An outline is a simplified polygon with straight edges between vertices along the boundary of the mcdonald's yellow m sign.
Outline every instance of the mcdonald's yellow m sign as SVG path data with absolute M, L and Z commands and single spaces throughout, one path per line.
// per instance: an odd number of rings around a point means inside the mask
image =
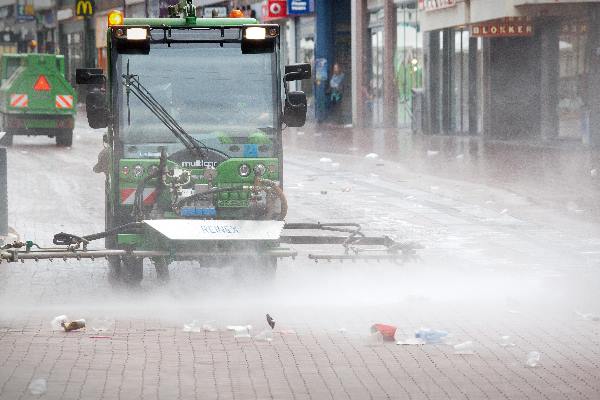
M 93 4 L 91 0 L 77 0 L 76 7 L 76 15 L 79 16 L 92 16 L 94 12 L 94 9 Z

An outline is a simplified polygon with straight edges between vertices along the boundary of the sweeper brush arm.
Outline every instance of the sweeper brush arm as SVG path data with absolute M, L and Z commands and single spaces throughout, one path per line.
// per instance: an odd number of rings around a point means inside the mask
M 103 232 L 82 236 L 61 232 L 53 237 L 53 247 L 42 248 L 30 241 L 11 243 L 0 247 L 0 261 L 16 262 L 20 260 L 91 259 L 109 257 L 168 257 L 174 259 L 191 259 L 209 256 L 242 256 L 256 254 L 258 248 L 261 255 L 274 258 L 297 257 L 297 251 L 279 246 L 283 244 L 303 246 L 310 246 L 308 257 L 316 262 L 320 260 L 389 260 L 404 261 L 416 258 L 416 252 L 421 246 L 412 242 L 398 242 L 387 236 L 367 236 L 361 232 L 361 226 L 355 223 L 284 223 L 280 221 L 227 221 L 177 220 L 173 221 L 157 220 L 150 220 L 141 222 L 131 223 Z M 151 232 L 162 235 L 167 245 L 159 249 L 137 249 L 132 247 L 119 249 L 88 249 L 89 242 L 122 233 L 138 233 L 147 234 Z M 229 228 L 232 235 L 230 239 L 216 239 L 209 236 L 222 223 L 230 223 Z M 342 245 L 343 252 L 336 254 L 316 254 L 312 253 L 316 246 L 323 246 L 324 250 L 337 245 Z M 171 230 L 161 230 L 161 223 L 170 224 Z M 189 228 L 192 236 L 186 237 L 181 232 Z M 180 246 L 190 242 L 195 245 L 190 247 Z

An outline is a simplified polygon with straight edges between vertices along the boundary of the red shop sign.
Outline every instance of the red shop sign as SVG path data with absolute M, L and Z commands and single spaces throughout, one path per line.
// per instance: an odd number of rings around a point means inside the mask
M 524 37 L 533 35 L 533 21 L 528 17 L 510 17 L 507 18 L 489 21 L 478 24 L 474 24 L 470 26 L 470 32 L 472 37 Z
M 272 20 L 286 18 L 287 16 L 287 0 L 269 0 L 263 4 L 263 20 L 267 21 Z

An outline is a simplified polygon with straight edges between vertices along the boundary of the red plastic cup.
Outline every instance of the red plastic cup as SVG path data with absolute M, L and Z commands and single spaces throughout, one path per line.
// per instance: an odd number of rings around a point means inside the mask
M 396 339 L 394 338 L 397 328 L 394 326 L 383 324 L 374 324 L 371 328 L 371 332 L 374 333 L 379 332 L 382 336 L 384 341 L 393 341 Z

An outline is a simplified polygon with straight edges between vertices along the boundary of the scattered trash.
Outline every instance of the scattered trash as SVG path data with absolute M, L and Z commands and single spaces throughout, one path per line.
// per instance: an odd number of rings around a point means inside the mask
M 423 339 L 426 343 L 430 344 L 441 343 L 444 338 L 448 336 L 448 332 L 441 330 L 437 330 L 426 328 L 422 328 L 415 333 L 415 338 Z
M 299 136 L 301 136 L 305 135 L 305 132 L 304 131 L 298 131 L 295 133 Z
M 508 309 L 507 312 L 513 314 L 521 314 L 521 311 L 516 310 L 512 309 Z
M 297 334 L 295 330 L 291 329 L 283 329 L 278 332 L 282 335 L 295 335 Z
M 112 337 L 110 336 L 106 336 L 96 335 L 94 336 L 90 336 L 91 339 L 112 339 Z
M 462 343 L 454 345 L 454 348 L 455 354 L 464 355 L 472 355 L 474 354 L 473 347 L 473 342 L 471 341 L 467 341 Z
M 202 325 L 202 330 L 205 332 L 216 332 L 219 330 L 211 324 L 210 323 L 206 323 Z
M 252 329 L 252 325 L 247 325 L 245 326 L 227 326 L 227 330 L 235 332 L 234 333 L 234 338 L 251 338 L 251 334 L 250 333 Z
M 382 335 L 383 340 L 388 341 L 395 341 L 394 337 L 397 329 L 395 326 L 383 324 L 373 324 L 370 329 L 372 334 L 379 333 Z
M 62 326 L 66 332 L 78 330 L 86 327 L 86 323 L 85 319 L 80 319 L 75 321 L 67 322 L 62 322 Z
M 379 158 L 378 154 L 374 153 L 370 153 L 365 156 L 366 159 L 375 159 Z
M 600 316 L 597 315 L 592 313 L 584 313 L 577 311 L 574 312 L 582 319 L 588 321 L 592 321 L 599 322 L 600 320 Z
M 50 324 L 51 324 L 53 332 L 54 331 L 63 330 L 63 324 L 67 322 L 69 318 L 65 315 L 60 315 L 51 320 Z
M 92 320 L 89 325 L 92 330 L 96 332 L 106 331 L 110 330 L 110 329 L 114 323 L 114 321 L 108 319 L 102 318 L 98 318 Z
M 346 187 L 342 189 L 342 192 L 350 192 L 352 190 L 351 187 Z
M 590 171 L 590 175 L 593 177 L 595 177 L 599 174 L 598 173 L 597 169 L 593 169 Z
M 24 150 L 21 150 L 20 153 L 23 154 L 28 154 L 28 151 Z
M 323 157 L 322 159 L 321 157 L 319 161 L 322 163 L 331 163 L 332 161 L 332 159 L 327 157 Z
M 320 191 L 321 195 L 327 195 L 327 191 L 326 190 L 322 190 Z
M 330 164 L 332 170 L 333 169 L 338 169 L 340 167 L 340 163 L 336 162 L 334 162 Z
M 372 177 L 377 178 L 375 177 L 379 177 L 379 175 L 374 173 L 373 173 L 368 174 Z
M 464 159 L 464 154 L 460 154 L 455 157 L 457 160 L 461 160 Z
M 535 351 L 532 351 L 528 353 L 526 361 L 526 365 L 529 367 L 535 367 L 540 364 L 539 363 L 541 356 L 539 352 Z
M 513 347 L 517 345 L 511 341 L 511 337 L 506 335 L 500 337 L 500 345 L 503 347 Z
M 381 167 L 386 165 L 382 162 L 378 162 L 377 164 L 376 162 L 376 166 Z
M 504 209 L 500 211 L 500 214 L 503 215 L 508 213 L 508 209 Z
M 218 330 L 210 323 L 208 323 L 200 324 L 198 320 L 194 320 L 188 324 L 184 324 L 182 331 L 185 332 L 199 333 L 202 332 L 215 332 Z
M 192 332 L 197 333 L 202 332 L 202 328 L 197 320 L 193 320 L 192 322 L 188 324 L 184 324 L 182 331 L 185 332 Z
M 424 339 L 413 337 L 409 337 L 404 339 L 403 339 L 396 342 L 397 345 L 423 345 L 427 343 L 423 340 Z
M 338 329 L 338 332 L 342 334 L 343 334 L 347 333 L 347 329 L 345 328 L 342 328 Z
M 433 192 L 437 192 L 439 190 L 439 186 L 430 186 L 430 190 Z
M 275 325 L 275 320 L 268 314 L 266 314 L 266 318 L 268 325 L 272 328 L 270 329 L 274 329 Z
M 584 210 L 580 208 L 579 207 L 575 202 L 571 201 L 568 201 L 566 207 L 569 212 L 573 212 L 579 214 L 580 214 L 584 212 Z
M 39 378 L 32 381 L 31 382 L 28 388 L 31 394 L 34 395 L 40 395 L 44 394 L 47 390 L 47 383 L 46 379 L 42 378 Z
M 439 153 L 439 151 L 429 150 L 427 152 L 427 156 L 430 157 L 437 156 Z
M 273 338 L 273 334 L 272 330 L 264 330 L 254 337 L 255 340 L 257 341 L 272 342 Z

